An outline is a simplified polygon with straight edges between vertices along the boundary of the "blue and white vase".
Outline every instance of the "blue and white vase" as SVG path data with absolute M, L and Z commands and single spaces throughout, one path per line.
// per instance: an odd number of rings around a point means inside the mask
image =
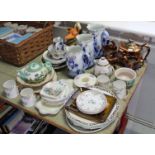
M 95 58 L 101 58 L 99 57 L 103 56 L 103 54 L 102 47 L 108 45 L 109 43 L 109 34 L 105 29 L 103 25 L 92 24 L 88 24 L 88 25 L 87 27 L 91 34 L 92 33 L 94 37 L 94 46 L 95 54 Z
M 66 47 L 67 59 L 66 59 L 68 70 L 69 68 L 69 75 L 72 77 L 74 77 L 79 74 L 83 73 L 85 69 L 84 65 L 83 56 L 83 51 L 81 47 L 82 46 L 76 45 L 76 46 L 74 45 L 72 46 L 68 46 Z
M 83 53 L 84 68 L 86 69 L 93 66 L 94 64 L 94 42 L 92 34 L 81 34 L 76 37 L 76 38 L 80 46 L 82 47 Z

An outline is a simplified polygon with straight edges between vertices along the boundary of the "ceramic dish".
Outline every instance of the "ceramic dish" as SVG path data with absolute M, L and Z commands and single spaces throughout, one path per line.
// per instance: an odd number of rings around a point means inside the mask
M 119 105 L 120 106 L 118 102 L 116 100 L 116 102 L 107 119 L 102 123 L 97 123 L 93 121 L 91 121 L 89 120 L 76 115 L 77 114 L 72 114 L 74 113 L 67 111 L 69 110 L 65 110 L 65 112 L 67 119 L 69 119 L 71 123 L 75 125 L 73 126 L 77 126 L 84 129 L 89 130 L 100 129 L 98 128 L 103 129 L 107 127 L 117 118 L 117 114 L 119 109 Z M 103 92 L 107 92 L 107 94 L 109 94 L 114 97 L 116 98 L 116 97 L 112 91 L 106 90 L 104 88 Z
M 67 81 L 69 80 L 58 80 L 60 81 L 51 82 L 47 83 L 42 89 L 40 93 L 43 101 L 45 105 L 50 106 L 55 106 L 63 104 L 65 100 L 66 100 L 71 96 L 74 91 L 73 86 Z
M 96 123 L 92 121 L 92 122 L 86 119 L 80 117 L 74 114 L 69 112 L 66 109 L 65 112 L 66 116 L 68 120 L 70 120 L 74 126 L 77 126 L 87 130 L 90 130 L 103 129 L 109 126 L 117 117 L 118 109 L 119 109 L 119 105 L 117 102 L 116 104 L 113 108 L 113 109 L 110 114 L 108 118 L 107 118 L 105 122 L 101 123 Z
M 121 68 L 120 68 L 115 71 L 115 75 L 116 79 L 125 81 L 128 89 L 130 87 L 133 86 L 134 83 L 137 75 L 135 71 L 129 68 L 123 67 Z
M 60 59 L 55 59 L 50 56 L 48 52 L 49 51 L 45 51 L 43 54 L 43 59 L 46 60 L 47 60 L 53 64 L 57 65 L 60 64 L 64 63 L 66 60 L 66 58 Z
M 88 90 L 82 93 L 77 97 L 76 102 L 77 107 L 82 113 L 94 115 L 95 114 L 101 113 L 105 108 L 107 104 L 107 100 L 104 94 L 94 90 Z
M 78 126 L 73 125 L 73 123 L 67 118 L 66 117 L 66 121 L 69 127 L 75 131 L 79 133 L 88 134 L 95 133 L 101 130 L 103 129 L 98 129 L 90 130 L 84 129 Z
M 87 88 L 95 85 L 97 80 L 95 76 L 91 74 L 87 73 L 83 73 L 85 74 L 81 74 L 75 77 L 74 80 L 74 84 L 78 87 L 86 87 Z
M 55 115 L 62 109 L 64 105 L 59 106 L 55 107 L 51 107 L 45 106 L 43 103 L 42 105 L 42 101 L 41 100 L 37 102 L 35 106 L 39 112 L 40 114 L 45 115 Z
M 43 87 L 40 93 L 42 97 L 43 96 L 48 98 L 57 99 L 62 99 L 67 96 L 65 95 L 68 94 L 68 90 L 66 94 L 66 91 L 64 90 L 68 89 L 68 83 L 64 80 L 60 80 L 58 81 L 50 82 L 43 86 Z
M 45 80 L 39 83 L 33 84 L 31 84 L 27 83 L 20 78 L 18 77 L 16 78 L 17 82 L 22 86 L 20 87 L 28 87 L 33 88 L 35 92 L 40 92 L 41 89 L 43 85 L 52 80 L 52 81 L 56 81 L 57 80 L 57 76 L 55 71 L 52 73 L 47 75 L 45 79 L 43 79 Z

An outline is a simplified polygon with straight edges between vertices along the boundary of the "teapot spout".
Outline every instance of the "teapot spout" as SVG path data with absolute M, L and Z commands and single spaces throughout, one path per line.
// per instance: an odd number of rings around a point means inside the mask
M 52 71 L 52 64 L 48 61 L 46 60 L 44 64 L 44 65 L 47 69 L 49 73 L 50 72 Z

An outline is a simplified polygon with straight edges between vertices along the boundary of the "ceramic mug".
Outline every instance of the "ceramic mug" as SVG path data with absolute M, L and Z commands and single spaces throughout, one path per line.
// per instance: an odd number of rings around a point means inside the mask
M 85 69 L 86 69 L 93 66 L 94 64 L 94 42 L 92 34 L 81 34 L 76 37 L 76 38 L 79 44 L 82 48 L 84 53 L 83 58 L 84 56 L 84 61 Z
M 26 88 L 22 89 L 20 93 L 22 104 L 26 107 L 30 107 L 34 106 L 34 105 L 36 102 L 36 98 L 34 92 L 32 88 Z
M 121 99 L 125 98 L 127 94 L 126 93 L 126 83 L 124 81 L 120 80 L 117 80 L 113 82 L 113 89 L 116 95 L 119 99 Z
M 89 31 L 93 34 L 94 38 L 94 46 L 95 54 L 95 58 L 101 58 L 99 57 L 103 56 L 103 54 L 102 47 L 108 45 L 109 43 L 109 34 L 105 29 L 103 25 L 95 24 L 88 24 L 87 28 L 88 28 Z
M 68 70 L 69 68 L 69 74 L 71 77 L 75 77 L 75 76 L 84 72 L 85 68 L 83 58 L 83 51 L 81 47 L 82 46 L 76 45 L 71 45 L 73 46 L 68 46 L 66 47 L 67 53 L 67 59 L 66 59 Z
M 9 80 L 5 82 L 4 82 L 3 86 L 4 92 L 7 98 L 11 98 L 9 99 L 15 98 L 19 95 L 19 91 L 17 86 L 15 80 Z

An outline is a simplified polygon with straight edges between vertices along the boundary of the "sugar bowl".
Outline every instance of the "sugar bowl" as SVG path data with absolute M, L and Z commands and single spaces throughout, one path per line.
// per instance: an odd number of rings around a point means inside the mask
M 94 74 L 97 76 L 101 74 L 105 74 L 109 76 L 111 76 L 112 75 L 114 70 L 113 66 L 109 64 L 108 60 L 104 57 L 101 57 L 100 59 L 96 61 L 96 64 L 94 70 Z

